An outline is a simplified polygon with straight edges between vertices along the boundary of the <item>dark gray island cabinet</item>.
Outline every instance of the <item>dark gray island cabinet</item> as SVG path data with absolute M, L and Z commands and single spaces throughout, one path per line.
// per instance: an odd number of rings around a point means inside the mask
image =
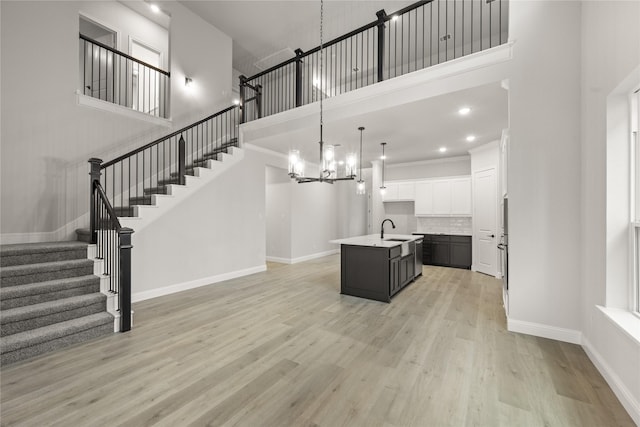
M 415 242 L 409 237 L 405 243 L 385 241 L 378 238 L 377 242 L 369 236 L 362 237 L 369 237 L 369 244 L 353 244 L 345 243 L 350 239 L 345 239 L 341 246 L 341 294 L 355 296 L 385 302 L 390 302 L 392 297 L 415 279 Z

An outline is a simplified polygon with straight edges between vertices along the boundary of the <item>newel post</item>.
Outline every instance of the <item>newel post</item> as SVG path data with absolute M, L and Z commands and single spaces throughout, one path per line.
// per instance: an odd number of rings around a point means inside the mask
M 246 92 L 245 94 L 246 86 L 246 76 L 240 74 L 239 79 L 240 83 L 239 84 L 239 88 L 240 104 L 239 102 L 240 110 L 240 124 L 245 123 L 246 118 L 245 113 L 245 104 Z
M 384 64 L 385 40 L 385 23 L 387 15 L 383 8 L 382 10 L 376 12 L 378 19 L 377 27 L 378 39 L 377 66 L 377 81 L 380 82 L 384 80 L 383 72 Z
M 256 93 L 255 98 L 256 96 L 256 106 L 258 118 L 262 118 L 262 85 L 258 84 L 257 84 L 255 88 Z
M 90 166 L 90 173 L 89 171 L 90 179 L 90 195 L 90 208 L 89 212 L 90 218 L 90 243 L 95 244 L 97 241 L 97 234 L 96 225 L 97 221 L 96 202 L 96 198 L 94 192 L 95 186 L 95 182 L 100 181 L 102 160 L 97 158 L 90 158 L 88 162 L 89 162 Z
M 302 104 L 302 76 L 303 72 L 302 67 L 302 63 L 303 51 L 299 48 L 295 50 L 296 57 L 295 62 L 295 106 L 299 108 Z
M 120 332 L 126 332 L 131 330 L 131 255 L 132 246 L 131 241 L 132 229 L 124 227 L 120 229 L 119 235 L 120 253 L 120 281 L 119 296 L 120 318 Z
M 178 145 L 178 163 L 179 185 L 185 185 L 186 180 L 185 176 L 186 172 L 186 155 L 185 140 L 181 134 Z

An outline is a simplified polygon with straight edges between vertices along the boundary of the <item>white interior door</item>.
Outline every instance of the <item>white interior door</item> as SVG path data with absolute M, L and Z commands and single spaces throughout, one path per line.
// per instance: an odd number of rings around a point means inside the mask
M 133 89 L 132 104 L 132 108 L 153 115 L 157 115 L 157 110 L 160 104 L 160 92 L 159 88 L 160 80 L 157 72 L 150 68 L 141 65 L 137 63 L 132 63 L 132 83 Z M 162 68 L 162 58 L 160 52 L 131 39 L 130 44 L 130 52 L 131 56 L 157 68 Z
M 474 266 L 476 271 L 490 275 L 496 276 L 497 272 L 497 248 L 496 233 L 497 211 L 497 197 L 496 168 L 491 168 L 486 170 L 473 172 L 473 207 L 474 211 L 473 216 L 473 243 L 475 250 Z

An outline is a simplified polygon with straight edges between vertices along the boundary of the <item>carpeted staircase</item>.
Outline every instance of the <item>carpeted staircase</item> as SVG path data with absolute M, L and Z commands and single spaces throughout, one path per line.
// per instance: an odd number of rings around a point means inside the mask
M 107 296 L 100 292 L 100 278 L 94 275 L 94 261 L 87 258 L 87 244 L 78 242 L 57 242 L 0 246 L 0 363 L 5 364 L 24 359 L 56 349 L 114 332 L 114 317 L 106 311 Z

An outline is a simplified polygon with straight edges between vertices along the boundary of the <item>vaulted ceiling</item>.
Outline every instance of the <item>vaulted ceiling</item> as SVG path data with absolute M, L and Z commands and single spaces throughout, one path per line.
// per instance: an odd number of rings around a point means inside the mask
M 182 0 L 182 4 L 222 31 L 233 39 L 233 65 L 235 69 L 248 76 L 261 71 L 253 64 L 287 48 L 291 52 L 298 48 L 306 51 L 319 45 L 320 9 L 320 1 L 222 1 Z M 415 2 L 411 1 L 341 1 L 331 0 L 324 3 L 324 14 L 323 37 L 325 41 L 332 39 L 361 26 L 376 20 L 376 12 L 383 9 L 389 14 Z
M 375 112 L 328 123 L 325 129 L 325 141 L 342 145 L 340 151 L 347 152 L 357 149 L 359 138 L 358 126 L 365 126 L 364 165 L 380 157 L 380 142 L 388 142 L 388 163 L 399 163 L 466 155 L 469 149 L 499 139 L 503 129 L 508 128 L 508 93 L 498 82 Z M 233 39 L 233 68 L 248 76 L 262 71 L 254 65 L 273 56 L 291 55 L 296 48 L 306 51 L 319 45 L 320 1 L 222 1 L 182 0 L 182 4 L 225 33 Z M 329 40 L 376 20 L 376 11 L 383 9 L 389 14 L 410 5 L 414 1 L 345 1 L 329 0 L 324 2 L 324 41 Z M 284 154 L 293 147 L 301 149 L 306 159 L 314 161 L 317 156 L 318 126 L 313 126 L 306 129 L 282 133 L 276 137 L 263 140 L 261 145 Z M 461 106 L 471 106 L 472 114 L 462 118 L 457 112 Z M 469 142 L 465 139 L 471 134 L 476 140 Z M 439 150 L 445 146 L 445 153 Z

